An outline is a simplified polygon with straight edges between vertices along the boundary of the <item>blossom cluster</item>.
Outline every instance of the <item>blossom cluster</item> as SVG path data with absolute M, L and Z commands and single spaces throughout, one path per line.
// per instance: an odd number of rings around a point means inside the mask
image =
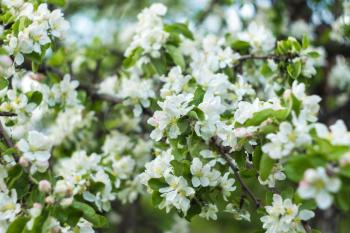
M 198 216 L 207 220 L 218 220 L 224 213 L 239 221 L 251 221 L 251 217 L 259 216 L 261 227 L 267 233 L 307 232 L 307 222 L 319 212 L 335 207 L 345 211 L 350 208 L 346 186 L 350 171 L 350 134 L 344 121 L 338 120 L 328 126 L 319 119 L 322 100 L 320 96 L 307 93 L 309 83 L 314 81 L 320 67 L 325 66 L 325 54 L 322 48 L 313 48 L 309 41 L 314 39 L 314 32 L 302 20 L 290 25 L 293 36 L 280 40 L 271 29 L 257 18 L 251 20 L 231 9 L 231 16 L 240 24 L 239 28 L 232 29 L 233 25 L 219 33 L 211 33 L 191 24 L 181 23 L 164 23 L 168 7 L 157 2 L 139 13 L 129 45 L 123 53 L 124 58 L 117 70 L 101 74 L 99 67 L 108 67 L 114 58 L 103 63 L 104 50 L 75 54 L 68 56 L 71 51 L 67 47 L 56 51 L 53 44 L 64 36 L 69 26 L 60 9 L 49 10 L 48 4 L 3 0 L 0 9 L 6 13 L 1 20 L 7 27 L 1 36 L 5 55 L 0 55 L 0 132 L 1 136 L 0 181 L 0 233 L 19 227 L 24 231 L 47 232 L 77 232 L 92 233 L 108 224 L 107 213 L 113 212 L 115 203 L 125 204 L 151 197 L 154 206 L 174 214 L 174 224 L 164 232 L 188 232 L 188 224 L 183 220 Z M 329 83 L 340 90 L 347 90 L 350 82 L 343 76 L 348 70 L 346 59 L 339 56 L 330 72 Z M 26 65 L 27 59 L 32 62 L 32 72 Z M 45 57 L 48 47 L 52 47 L 52 54 Z M 92 62 L 86 53 L 97 60 Z

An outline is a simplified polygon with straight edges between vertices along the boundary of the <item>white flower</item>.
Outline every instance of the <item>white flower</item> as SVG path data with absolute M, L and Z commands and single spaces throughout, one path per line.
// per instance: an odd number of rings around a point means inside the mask
M 294 148 L 298 148 L 301 146 L 307 145 L 311 143 L 311 137 L 309 134 L 310 127 L 305 120 L 301 117 L 297 118 L 293 114 L 293 125 L 288 122 L 282 122 L 279 127 L 279 131 L 276 133 L 271 133 L 266 136 L 266 138 L 272 141 L 262 146 L 263 152 L 268 154 L 272 159 L 279 159 L 283 157 L 287 156 L 291 153 Z
M 341 183 L 339 179 L 335 177 L 329 177 L 326 172 L 325 168 L 319 167 L 315 169 L 309 169 L 305 171 L 303 180 L 299 183 L 298 193 L 302 199 L 308 199 L 315 198 L 317 204 L 319 208 L 324 209 L 328 208 L 332 204 L 333 198 L 330 193 L 336 193 L 340 188 Z
M 316 123 L 315 126 L 316 132 L 319 137 L 322 138 L 329 140 L 333 145 L 350 145 L 350 133 L 349 133 L 345 124 L 342 120 L 337 120 L 336 123 L 330 126 L 330 132 L 324 124 L 320 123 Z
M 154 114 L 147 122 L 151 125 L 155 127 L 150 136 L 154 140 L 158 141 L 161 139 L 166 128 L 170 125 L 168 132 L 168 136 L 171 138 L 176 138 L 180 133 L 179 129 L 176 123 L 178 118 L 187 114 L 194 106 L 188 106 L 189 102 L 193 99 L 193 94 L 180 94 L 178 95 L 167 96 L 163 102 L 157 102 L 162 109 L 162 111 L 156 111 Z
M 314 213 L 308 210 L 303 210 L 299 211 L 299 207 L 297 205 L 293 204 L 291 200 L 287 199 L 283 200 L 281 196 L 277 194 L 273 194 L 273 199 L 272 206 L 265 206 L 265 209 L 268 215 L 267 214 L 259 219 L 263 222 L 263 228 L 266 229 L 266 233 L 295 233 L 305 231 L 300 221 L 306 221 L 313 217 Z
M 280 104 L 278 99 L 272 99 L 268 102 L 260 101 L 259 99 L 255 99 L 253 103 L 242 101 L 238 103 L 238 107 L 234 115 L 234 117 L 235 121 L 240 123 L 242 124 L 249 119 L 252 118 L 254 113 L 257 112 L 267 109 L 279 110 L 284 108 L 280 105 Z
M 255 22 L 251 22 L 253 23 L 250 23 L 246 31 L 238 33 L 237 37 L 241 40 L 248 42 L 252 47 L 253 48 L 252 52 L 268 52 L 273 49 L 273 48 L 275 44 L 275 39 L 270 30 L 266 29 L 263 25 L 258 24 Z
M 232 213 L 235 219 L 241 221 L 239 220 L 244 220 L 250 222 L 250 214 L 247 210 L 239 208 L 235 206 L 231 203 L 225 207 L 225 212 Z
M 28 159 L 29 161 L 33 163 L 34 167 L 33 165 L 31 171 L 33 173 L 37 170 L 41 172 L 44 172 L 48 167 L 48 161 L 51 155 L 50 153 L 51 143 L 47 136 L 36 131 L 30 131 L 28 134 L 27 140 L 25 139 L 21 139 L 17 144 L 18 149 L 23 153 L 24 158 Z
M 21 207 L 19 203 L 17 203 L 17 194 L 15 189 L 12 189 L 10 194 L 4 192 L 0 192 L 0 226 L 2 221 L 10 221 L 12 222 L 15 218 L 17 214 L 21 211 Z
M 217 220 L 217 216 L 218 210 L 217 206 L 215 204 L 209 203 L 209 204 L 203 207 L 201 213 L 200 212 L 199 216 L 208 219 L 206 220 L 214 219 L 212 220 Z
M 169 174 L 171 170 L 171 166 L 170 163 L 174 158 L 170 150 L 168 150 L 161 153 L 161 154 L 151 161 L 147 163 L 146 164 L 144 173 L 140 174 L 141 178 L 141 182 L 144 184 L 148 184 L 149 179 L 154 178 L 160 178 Z
M 159 191 L 161 194 L 161 196 L 165 198 L 165 202 L 174 206 L 185 214 L 186 214 L 188 210 L 190 207 L 190 198 L 195 194 L 195 190 L 192 187 L 188 186 L 188 184 L 185 178 L 180 176 L 181 177 L 177 177 L 172 175 L 168 175 L 164 178 L 169 185 L 169 187 L 160 188 Z
M 143 10 L 138 16 L 138 23 L 135 30 L 135 34 L 130 45 L 126 50 L 125 55 L 128 56 L 137 48 L 143 48 L 143 54 L 148 54 L 152 57 L 159 57 L 160 53 L 159 51 L 168 38 L 169 34 L 163 30 L 163 24 L 161 16 L 165 15 L 167 8 L 163 4 L 157 3 L 150 7 Z
M 260 176 L 258 177 L 259 183 L 263 185 L 267 185 L 270 189 L 271 188 L 275 187 L 276 181 L 281 181 L 286 179 L 286 176 L 283 172 L 283 167 L 281 163 L 276 163 L 272 169 L 271 173 L 270 174 L 266 180 L 264 182 L 260 177 Z
M 79 83 L 76 79 L 71 81 L 71 77 L 67 74 L 59 84 L 55 84 L 52 89 L 54 93 L 56 100 L 56 102 L 64 104 L 68 106 L 74 106 L 78 105 L 79 101 L 77 97 L 78 95 L 76 89 L 79 85 Z
M 115 161 L 114 160 L 112 165 L 113 171 L 118 178 L 122 179 L 126 179 L 131 176 L 136 164 L 135 160 L 133 159 L 129 156 L 124 156 L 120 159 Z
M 161 76 L 160 79 L 161 81 L 165 82 L 165 83 L 160 91 L 161 93 L 161 97 L 165 98 L 166 96 L 174 94 L 179 94 L 190 79 L 191 77 L 188 75 L 183 75 L 182 72 L 181 68 L 178 66 L 171 68 L 167 76 Z
M 236 187 L 234 186 L 235 180 L 233 178 L 229 178 L 230 173 L 228 172 L 226 172 L 222 178 L 221 176 L 220 182 L 220 186 L 222 190 L 224 200 L 228 201 L 227 200 L 227 198 L 230 197 L 231 193 L 232 192 L 236 190 Z
M 197 187 L 201 186 L 204 187 L 211 186 L 215 186 L 220 176 L 220 172 L 216 171 L 217 170 L 212 170 L 211 165 L 210 163 L 206 164 L 203 167 L 203 163 L 197 158 L 194 158 L 191 165 L 190 170 L 192 175 L 192 183 L 193 187 Z
M 56 37 L 61 38 L 65 37 L 64 36 L 64 35 L 69 28 L 69 23 L 63 18 L 63 14 L 60 9 L 55 9 L 57 10 L 52 11 L 49 17 L 49 22 L 48 20 L 51 30 L 51 34 Z
M 340 56 L 337 56 L 335 65 L 333 66 L 332 67 L 329 77 L 329 82 L 332 87 L 335 87 L 341 90 L 347 90 L 350 86 L 350 69 L 349 65 L 344 57 Z
M 101 82 L 100 83 L 98 88 L 98 92 L 102 94 L 115 95 L 117 94 L 117 90 L 116 89 L 118 81 L 118 77 L 115 75 L 107 77 Z

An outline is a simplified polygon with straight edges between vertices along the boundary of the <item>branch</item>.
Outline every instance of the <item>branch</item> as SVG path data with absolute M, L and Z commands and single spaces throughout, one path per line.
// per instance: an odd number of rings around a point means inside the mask
M 310 226 L 306 221 L 302 221 L 302 225 L 305 230 L 306 233 L 312 233 L 312 230 Z
M 8 112 L 3 111 L 5 112 L 0 112 L 0 116 L 8 117 L 17 116 L 17 114 L 16 113 Z
M 266 60 L 270 59 L 278 61 L 289 60 L 287 59 L 292 59 L 298 56 L 298 55 L 293 54 L 281 55 L 274 54 L 262 55 L 246 54 L 248 55 L 243 55 L 238 58 L 239 63 L 240 62 L 248 60 Z
M 212 140 L 217 148 L 219 149 L 220 154 L 226 161 L 229 165 L 230 167 L 233 171 L 236 179 L 237 179 L 241 186 L 243 190 L 252 200 L 255 204 L 256 208 L 259 208 L 261 204 L 260 200 L 258 199 L 250 189 L 244 182 L 239 173 L 239 169 L 236 166 L 232 161 L 231 157 L 227 154 L 228 149 L 230 149 L 229 147 L 225 147 L 223 146 L 219 143 L 218 142 L 219 139 L 217 137 L 213 137 Z
M 217 4 L 218 0 L 212 0 L 203 12 L 200 13 L 198 17 L 198 22 L 199 24 L 204 22 L 204 21 L 208 16 L 211 12 L 216 4 Z

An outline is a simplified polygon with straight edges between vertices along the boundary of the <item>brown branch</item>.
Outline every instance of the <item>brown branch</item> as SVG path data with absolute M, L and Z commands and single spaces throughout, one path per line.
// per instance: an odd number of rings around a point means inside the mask
M 199 15 L 197 20 L 199 24 L 203 23 L 204 21 L 212 11 L 214 7 L 218 2 L 218 0 L 212 0 L 208 5 L 204 11 L 202 11 Z
M 242 189 L 251 199 L 254 203 L 257 209 L 258 208 L 259 208 L 261 204 L 260 200 L 259 200 L 245 183 L 241 177 L 239 173 L 239 169 L 236 166 L 232 161 L 231 157 L 228 155 L 229 147 L 225 147 L 220 144 L 222 143 L 218 143 L 218 139 L 219 140 L 217 137 L 213 137 L 212 140 L 217 148 L 219 149 L 220 154 L 225 160 L 233 171 L 236 179 L 240 184 L 242 188 Z
M 302 225 L 305 230 L 306 233 L 312 233 L 312 230 L 309 224 L 307 223 L 309 222 L 303 221 L 302 220 Z
M 3 111 L 5 112 L 0 112 L 0 116 L 8 117 L 17 116 L 17 114 L 16 113 L 8 112 Z

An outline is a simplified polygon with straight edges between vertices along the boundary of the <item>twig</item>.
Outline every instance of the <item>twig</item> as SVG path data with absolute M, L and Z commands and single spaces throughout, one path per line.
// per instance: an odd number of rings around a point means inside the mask
M 198 22 L 199 24 L 202 23 L 203 23 L 203 22 L 208 16 L 211 12 L 218 1 L 219 0 L 212 0 L 203 12 L 201 12 L 198 18 Z
M 217 143 L 218 139 L 219 138 L 213 137 L 212 139 L 219 150 L 220 154 L 226 161 L 229 165 L 230 167 L 233 171 L 236 179 L 237 179 L 241 186 L 243 190 L 252 200 L 255 204 L 256 208 L 259 208 L 261 203 L 259 199 L 256 197 L 255 196 L 248 186 L 245 184 L 239 173 L 239 169 L 236 166 L 232 161 L 231 157 L 227 154 L 227 148 L 223 147 L 222 145 Z
M 0 112 L 0 116 L 9 117 L 13 116 L 17 116 L 17 114 L 16 113 L 8 112 Z
M 270 54 L 266 55 L 259 55 L 249 54 L 247 55 L 243 55 L 238 58 L 238 61 L 253 60 L 265 60 L 269 59 L 281 61 L 282 60 L 291 59 L 295 57 L 296 55 L 291 54 L 285 55 Z
M 312 233 L 312 230 L 310 226 L 306 221 L 302 221 L 302 225 L 305 230 L 306 233 Z

